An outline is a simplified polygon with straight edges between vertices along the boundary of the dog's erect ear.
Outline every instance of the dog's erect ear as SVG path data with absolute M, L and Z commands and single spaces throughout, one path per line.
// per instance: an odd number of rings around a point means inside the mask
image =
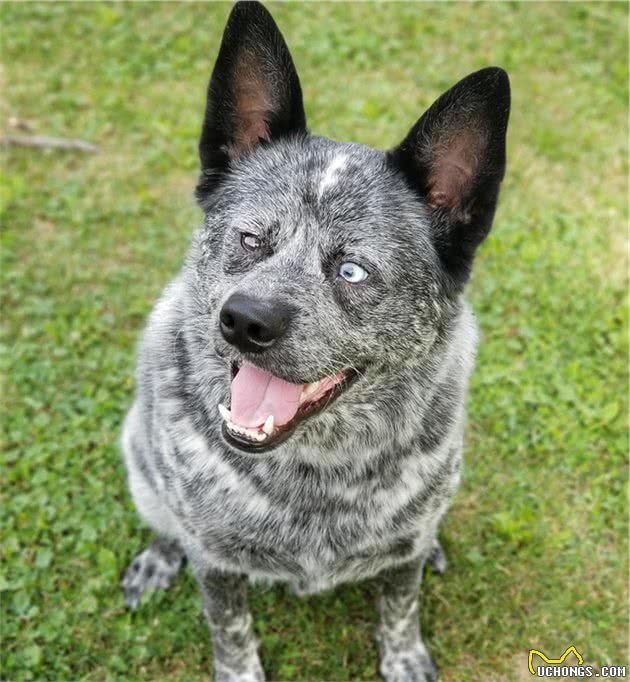
M 307 130 L 300 83 L 287 46 L 275 22 L 265 7 L 257 2 L 243 1 L 234 6 L 228 19 L 217 60 L 209 83 L 205 116 L 199 146 L 202 173 L 197 191 L 203 193 L 227 168 L 230 161 L 241 156 L 256 146 L 259 142 Z
M 485 237 L 490 229 L 497 201 L 499 188 L 505 169 L 505 141 L 510 105 L 510 90 L 508 76 L 501 68 L 491 67 L 476 72 L 463 79 L 439 98 L 419 120 L 402 143 L 390 153 L 390 158 L 403 172 L 414 189 L 418 191 L 431 212 L 436 247 L 444 265 L 454 281 L 461 285 L 467 281 L 475 249 Z

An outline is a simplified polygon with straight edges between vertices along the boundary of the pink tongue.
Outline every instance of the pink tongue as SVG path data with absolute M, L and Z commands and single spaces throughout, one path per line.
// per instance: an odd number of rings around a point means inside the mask
M 276 377 L 270 373 L 248 364 L 243 364 L 233 381 L 231 385 L 231 421 L 237 425 L 244 427 L 253 427 L 262 425 L 269 415 L 273 415 L 275 425 L 281 425 L 288 423 L 295 415 L 298 409 L 300 396 L 305 384 L 293 384 Z

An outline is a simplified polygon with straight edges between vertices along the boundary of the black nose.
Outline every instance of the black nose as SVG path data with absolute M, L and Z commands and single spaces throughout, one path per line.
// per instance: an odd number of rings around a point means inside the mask
M 289 307 L 279 303 L 272 303 L 259 300 L 240 293 L 234 293 L 224 304 L 220 312 L 220 327 L 223 337 L 230 343 L 243 352 L 261 352 L 267 349 L 279 338 L 283 335 L 287 328 L 289 320 Z

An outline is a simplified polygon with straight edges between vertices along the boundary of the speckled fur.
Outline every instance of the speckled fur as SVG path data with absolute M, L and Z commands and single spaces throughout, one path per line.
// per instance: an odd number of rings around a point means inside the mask
M 224 681 L 264 679 L 245 595 L 245 579 L 288 582 L 297 593 L 308 593 L 383 574 L 378 635 L 382 674 L 387 681 L 434 680 L 435 670 L 421 639 L 416 601 L 422 566 L 429 557 L 438 570 L 446 563 L 436 540 L 438 526 L 460 481 L 466 386 L 474 361 L 476 330 L 470 310 L 443 265 L 434 241 L 435 217 L 388 154 L 357 144 L 340 143 L 296 131 L 234 159 L 219 183 L 199 195 L 205 219 L 194 237 L 183 269 L 164 292 L 150 316 L 140 348 L 135 401 L 125 421 L 122 443 L 131 493 L 140 514 L 162 539 L 138 560 L 163 568 L 143 584 L 133 563 L 124 585 L 129 603 L 135 604 L 144 588 L 169 583 L 185 555 L 199 581 L 214 643 L 215 679 Z M 220 335 L 217 311 L 234 291 L 290 304 L 295 312 L 288 333 L 267 352 L 247 358 L 288 381 L 309 382 L 351 366 L 359 371 L 359 379 L 325 411 L 302 422 L 289 440 L 267 454 L 244 454 L 225 445 L 217 405 L 229 402 L 231 361 L 243 359 Z M 371 273 L 368 283 L 352 287 L 334 275 L 341 257 L 359 262 Z M 261 253 L 244 252 L 239 242 L 241 229 L 259 235 L 265 246 Z

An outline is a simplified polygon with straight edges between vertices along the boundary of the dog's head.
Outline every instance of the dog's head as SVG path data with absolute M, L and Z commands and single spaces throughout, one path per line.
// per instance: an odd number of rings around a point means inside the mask
M 206 219 L 189 261 L 198 315 L 209 315 L 200 342 L 226 359 L 226 382 L 231 382 L 231 402 L 223 408 L 225 440 L 242 450 L 264 450 L 276 446 L 325 407 L 333 410 L 336 397 L 350 402 L 371 367 L 394 368 L 426 354 L 446 323 L 469 274 L 475 250 L 490 229 L 505 165 L 505 139 L 510 99 L 508 77 L 499 67 L 473 73 L 440 97 L 415 125 L 400 145 L 388 153 L 308 134 L 299 80 L 286 44 L 268 11 L 259 3 L 243 2 L 232 8 L 210 84 L 200 143 L 201 173 L 196 193 Z

